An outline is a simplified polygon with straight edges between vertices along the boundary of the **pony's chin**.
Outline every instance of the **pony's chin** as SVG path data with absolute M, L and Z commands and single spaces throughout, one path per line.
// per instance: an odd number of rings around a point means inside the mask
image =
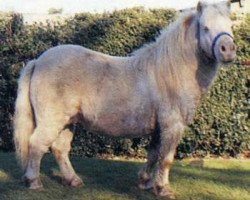
M 227 68 L 233 65 L 234 61 L 219 61 L 219 67 L 222 68 Z

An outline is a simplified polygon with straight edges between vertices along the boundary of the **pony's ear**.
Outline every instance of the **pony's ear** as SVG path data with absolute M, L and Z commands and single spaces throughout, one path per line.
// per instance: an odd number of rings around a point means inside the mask
M 229 0 L 226 1 L 221 3 L 225 3 L 223 4 L 225 7 L 225 8 L 229 15 L 231 11 L 231 1 Z
M 193 16 L 195 15 L 191 15 L 189 16 L 184 20 L 183 24 L 186 29 L 188 29 L 188 28 L 192 23 L 195 17 Z
M 188 30 L 195 18 L 195 15 L 191 15 L 189 16 L 185 19 L 183 23 L 185 32 L 184 38 L 186 39 L 187 34 Z
M 205 3 L 201 1 L 199 1 L 197 5 L 197 9 L 198 13 L 202 13 L 203 10 L 205 6 Z
M 229 11 L 231 10 L 231 2 L 232 1 L 228 0 L 226 1 L 226 5 Z

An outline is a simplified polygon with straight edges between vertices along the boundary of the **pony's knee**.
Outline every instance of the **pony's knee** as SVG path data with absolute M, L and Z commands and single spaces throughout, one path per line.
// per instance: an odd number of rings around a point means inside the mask
M 185 126 L 184 125 L 182 122 L 176 122 L 172 124 L 169 126 L 167 133 L 168 132 L 170 134 L 171 134 L 177 137 L 180 137 L 184 131 Z
M 176 122 L 172 124 L 171 124 L 166 130 L 161 133 L 162 134 L 161 139 L 161 153 L 168 154 L 169 150 L 171 154 L 171 152 L 174 151 L 181 139 L 184 131 L 185 126 L 180 122 Z

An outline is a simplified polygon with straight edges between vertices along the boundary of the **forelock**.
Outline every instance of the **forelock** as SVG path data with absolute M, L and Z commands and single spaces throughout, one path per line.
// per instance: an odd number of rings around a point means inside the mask
M 201 16 L 203 22 L 207 22 L 213 19 L 214 16 L 222 16 L 228 18 L 230 15 L 229 9 L 225 2 L 221 3 L 207 5 L 206 7 L 204 7 L 202 14 L 202 18 Z

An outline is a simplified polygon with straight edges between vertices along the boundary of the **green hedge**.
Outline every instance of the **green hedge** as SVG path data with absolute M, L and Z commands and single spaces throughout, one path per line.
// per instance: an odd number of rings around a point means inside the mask
M 21 15 L 15 14 L 4 15 L 0 17 L 0 131 L 0 149 L 5 150 L 13 150 L 12 137 L 12 128 L 11 123 L 13 114 L 14 102 L 16 95 L 16 81 L 20 70 L 28 60 L 35 58 L 48 48 L 61 44 L 69 43 L 82 45 L 91 49 L 112 55 L 125 56 L 146 43 L 154 40 L 155 36 L 159 35 L 160 30 L 174 20 L 177 15 L 176 11 L 168 10 L 159 10 L 161 9 L 146 11 L 141 8 L 136 8 L 110 13 L 92 15 L 87 13 L 82 14 L 78 14 L 64 22 L 60 22 L 28 25 L 24 24 Z M 204 156 L 210 154 L 235 156 L 244 150 L 250 149 L 249 96 L 249 68 L 244 67 L 239 65 L 235 65 L 221 70 L 218 78 L 215 84 L 205 98 L 202 105 L 197 112 L 194 123 L 188 129 L 185 137 L 179 146 L 177 156 L 181 158 L 190 155 L 197 155 Z M 84 156 L 94 156 L 100 154 L 108 154 L 138 156 L 144 156 L 148 143 L 148 138 L 140 138 L 132 139 L 107 137 L 103 135 L 95 135 L 85 130 L 79 125 L 72 127 L 76 133 L 73 142 L 73 149 L 71 153 Z M 250 58 L 249 48 L 250 44 L 249 38 L 250 18 L 249 15 L 244 25 L 239 26 L 235 29 L 236 41 L 239 47 L 239 61 L 245 60 Z

